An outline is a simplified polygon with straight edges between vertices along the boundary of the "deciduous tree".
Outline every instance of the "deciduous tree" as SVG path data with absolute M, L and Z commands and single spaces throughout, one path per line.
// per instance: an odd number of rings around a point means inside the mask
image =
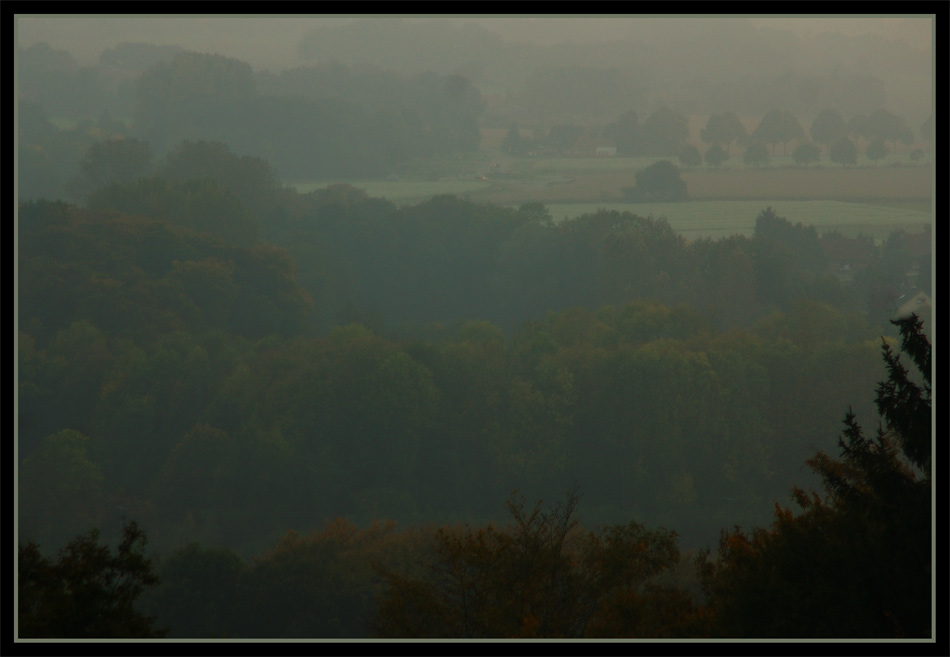
M 706 142 L 714 145 L 725 146 L 726 154 L 730 154 L 732 142 L 742 145 L 747 138 L 748 134 L 745 127 L 733 112 L 727 112 L 722 114 L 710 116 L 705 127 L 700 131 L 700 137 Z
M 857 146 L 852 140 L 846 137 L 842 137 L 832 143 L 830 149 L 829 156 L 832 162 L 838 163 L 844 166 L 850 165 L 853 166 L 857 164 Z
M 715 167 L 721 166 L 728 158 L 727 152 L 719 144 L 715 144 L 706 151 L 704 158 L 705 162 Z
M 640 171 L 635 174 L 636 184 L 635 188 L 624 190 L 628 196 L 641 200 L 654 200 L 666 201 L 686 199 L 687 195 L 686 182 L 682 180 L 679 170 L 672 162 L 661 160 Z
M 841 137 L 847 136 L 848 132 L 847 126 L 842 116 L 837 110 L 829 108 L 821 111 L 812 122 L 809 133 L 812 139 L 817 143 L 828 146 L 837 139 Z
M 578 638 L 587 636 L 644 637 L 675 634 L 677 629 L 695 621 L 695 608 L 691 600 L 679 597 L 676 614 L 659 612 L 657 600 L 677 598 L 671 589 L 644 586 L 657 575 L 671 568 L 680 559 L 675 534 L 664 530 L 650 531 L 637 523 L 607 527 L 597 532 L 581 530 L 574 515 L 580 498 L 575 493 L 551 509 L 525 506 L 524 499 L 510 498 L 508 504 L 513 522 L 503 529 L 491 525 L 481 529 L 443 527 L 436 533 L 433 559 L 428 577 L 405 577 L 383 569 L 389 587 L 381 597 L 373 625 L 376 637 L 452 638 Z M 630 609 L 657 607 L 656 622 Z
M 820 150 L 814 143 L 803 143 L 797 147 L 793 154 L 796 164 L 808 166 L 807 165 L 818 162 L 820 155 Z
M 135 602 L 146 586 L 154 586 L 158 580 L 151 570 L 151 561 L 143 556 L 147 537 L 134 521 L 123 529 L 123 538 L 114 555 L 107 545 L 100 545 L 98 529 L 77 538 L 60 551 L 58 560 L 54 562 L 41 555 L 38 545 L 32 542 L 18 549 L 18 635 L 23 638 L 64 638 L 77 639 L 128 638 L 155 638 L 164 636 L 165 631 L 154 627 L 152 619 L 135 610 Z
M 770 158 L 768 150 L 765 144 L 759 140 L 747 146 L 743 155 L 743 161 L 748 164 L 760 167 L 768 163 Z
M 779 143 L 783 144 L 783 149 L 787 149 L 787 142 L 805 139 L 805 134 L 798 120 L 791 112 L 779 110 L 773 110 L 766 114 L 751 135 L 752 140 L 766 142 L 774 146 Z

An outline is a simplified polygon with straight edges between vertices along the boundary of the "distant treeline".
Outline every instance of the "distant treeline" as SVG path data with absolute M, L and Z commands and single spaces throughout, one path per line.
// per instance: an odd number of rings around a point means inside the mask
M 857 152 L 848 137 L 863 137 L 874 143 L 867 156 L 875 161 L 888 155 L 887 141 L 913 143 L 917 137 L 900 116 L 887 112 L 879 82 L 857 82 L 846 77 L 830 81 L 785 76 L 769 82 L 768 104 L 743 87 L 731 81 L 727 100 L 645 102 L 639 91 L 645 73 L 611 66 L 573 65 L 552 66 L 541 62 L 523 81 L 523 94 L 509 93 L 511 103 L 526 103 L 528 112 L 514 111 L 488 117 L 486 97 L 477 85 L 479 65 L 461 66 L 453 72 L 398 72 L 384 64 L 343 63 L 330 59 L 276 73 L 253 70 L 250 64 L 237 59 L 148 44 L 122 44 L 104 51 L 95 67 L 81 67 L 71 55 L 42 43 L 18 50 L 19 186 L 21 198 L 78 198 L 68 185 L 86 149 L 99 142 L 128 136 L 144 141 L 160 156 L 184 139 L 227 142 L 237 153 L 268 159 L 284 180 L 324 180 L 392 175 L 434 156 L 447 156 L 478 150 L 481 125 L 538 125 L 550 132 L 536 144 L 508 143 L 505 149 L 516 155 L 538 147 L 557 153 L 573 150 L 582 133 L 589 151 L 602 142 L 615 146 L 618 154 L 678 157 L 690 167 L 703 161 L 695 143 L 690 145 L 686 114 L 711 115 L 702 138 L 714 149 L 705 160 L 716 166 L 729 157 L 729 144 L 759 145 L 745 160 L 756 165 L 768 161 L 765 144 L 804 147 L 795 157 L 802 163 L 817 162 L 819 150 L 809 143 L 798 121 L 815 117 L 811 135 L 816 144 L 842 143 L 831 152 L 833 161 L 853 165 Z M 735 113 L 764 118 L 749 140 Z M 919 126 L 922 142 L 931 141 L 932 117 Z M 813 100 L 802 108 L 796 88 L 810 88 Z M 50 119 L 79 121 L 74 127 L 57 131 Z M 846 127 L 841 116 L 853 117 Z
M 277 74 L 254 72 L 248 63 L 221 56 L 156 48 L 119 47 L 99 68 L 80 68 L 66 53 L 38 44 L 20 52 L 22 87 L 19 94 L 20 191 L 24 198 L 64 194 L 54 183 L 73 174 L 81 152 L 96 142 L 127 135 L 146 141 L 161 154 L 185 138 L 228 142 L 239 153 L 268 158 L 285 180 L 317 180 L 337 177 L 385 175 L 416 159 L 476 150 L 479 143 L 479 119 L 484 107 L 479 93 L 464 76 L 424 73 L 409 77 L 377 68 L 360 69 L 331 64 L 294 69 Z M 48 118 L 75 118 L 86 121 L 60 135 Z M 131 127 L 115 118 L 132 119 Z

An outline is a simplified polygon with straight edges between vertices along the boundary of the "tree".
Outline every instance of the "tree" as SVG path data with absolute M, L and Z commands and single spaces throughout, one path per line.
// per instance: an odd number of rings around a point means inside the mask
M 253 68 L 246 62 L 218 55 L 185 51 L 179 54 L 170 61 L 160 61 L 142 72 L 136 82 L 134 120 L 136 133 L 145 136 L 146 140 L 162 152 L 168 144 L 177 142 L 183 136 L 182 132 L 207 107 L 217 109 L 227 104 L 239 104 L 258 94 Z
M 803 143 L 797 147 L 793 154 L 793 157 L 797 165 L 806 165 L 817 162 L 819 161 L 820 151 L 818 147 L 812 143 Z
M 80 164 L 80 174 L 73 184 L 74 189 L 79 195 L 84 196 L 93 191 L 113 183 L 124 183 L 149 175 L 152 168 L 152 153 L 148 144 L 133 138 L 113 139 L 93 144 L 86 152 Z
M 747 164 L 760 167 L 768 163 L 770 158 L 768 150 L 765 144 L 760 141 L 756 141 L 747 146 L 743 155 L 743 161 Z
M 641 130 L 637 113 L 632 109 L 620 115 L 616 121 L 606 126 L 603 132 L 604 137 L 614 140 L 617 145 L 618 154 L 625 156 L 634 156 L 638 153 L 640 134 Z
M 236 155 L 226 143 L 184 140 L 165 156 L 156 172 L 157 176 L 179 181 L 213 179 L 241 200 L 247 207 L 260 218 L 274 205 L 276 194 L 280 186 L 276 173 L 267 160 L 257 157 Z
M 879 160 L 887 156 L 890 152 L 882 138 L 878 137 L 871 141 L 866 150 L 866 156 L 875 163 Z
M 898 140 L 908 144 L 913 143 L 913 135 L 905 123 L 904 119 L 884 109 L 880 109 L 872 113 L 868 120 L 868 127 L 867 136 L 873 140 L 878 139 L 885 141 L 891 141 L 892 145 Z
M 853 166 L 857 164 L 857 147 L 854 141 L 846 137 L 842 137 L 831 144 L 829 155 L 831 161 L 845 166 L 849 165 Z
M 80 432 L 67 429 L 44 438 L 40 447 L 23 460 L 19 472 L 20 533 L 32 539 L 60 544 L 98 519 L 101 515 L 103 500 L 103 475 L 98 464 L 91 460 L 87 450 L 90 440 Z
M 849 134 L 846 123 L 840 113 L 835 109 L 825 109 L 820 112 L 812 122 L 810 130 L 810 135 L 814 142 L 827 146 L 836 140 Z
M 662 107 L 652 114 L 644 121 L 640 131 L 639 150 L 642 155 L 657 157 L 674 156 L 681 151 L 689 137 L 688 118 L 666 107 Z
M 382 568 L 388 587 L 379 600 L 374 623 L 375 637 L 450 638 L 578 638 L 587 636 L 660 637 L 660 629 L 676 635 L 676 626 L 692 622 L 692 601 L 680 598 L 673 614 L 658 612 L 653 618 L 627 613 L 632 609 L 658 607 L 657 601 L 673 599 L 669 589 L 648 585 L 656 576 L 677 564 L 679 556 L 675 534 L 664 530 L 650 531 L 635 522 L 607 527 L 598 532 L 582 531 L 574 516 L 580 496 L 571 493 L 566 501 L 544 510 L 539 503 L 527 509 L 523 499 L 509 498 L 508 506 L 513 522 L 502 528 L 441 528 L 436 532 L 428 577 L 404 577 Z
M 728 158 L 727 152 L 719 144 L 715 144 L 707 150 L 704 158 L 706 163 L 716 167 L 721 166 Z
M 678 158 L 681 164 L 685 167 L 695 167 L 701 165 L 703 161 L 703 159 L 698 149 L 693 144 L 687 144 L 680 153 Z
M 166 631 L 154 628 L 152 618 L 144 616 L 135 609 L 136 600 L 146 587 L 156 585 L 159 579 L 152 573 L 150 560 L 142 555 L 148 538 L 134 521 L 123 529 L 123 538 L 114 556 L 107 545 L 99 545 L 99 531 L 94 529 L 86 535 L 78 537 L 60 551 L 58 561 L 54 562 L 40 554 L 38 545 L 31 542 L 18 549 L 18 635 L 23 638 L 161 638 Z
M 705 127 L 700 132 L 701 139 L 707 143 L 714 145 L 725 146 L 726 153 L 730 154 L 731 145 L 734 141 L 741 146 L 749 138 L 745 127 L 733 112 L 727 112 L 722 114 L 710 116 Z
M 797 118 L 789 111 L 773 110 L 764 116 L 759 124 L 752 133 L 751 138 L 756 141 L 764 142 L 772 145 L 774 150 L 775 144 L 782 143 L 783 149 L 787 149 L 787 142 L 805 139 L 805 134 Z
M 210 233 L 230 243 L 248 246 L 258 241 L 261 228 L 259 221 L 231 190 L 212 178 L 195 179 L 180 181 L 156 177 L 139 179 L 130 183 L 116 183 L 91 193 L 88 204 L 89 208 L 99 210 L 107 209 L 159 219 L 198 231 Z
M 174 551 L 158 565 L 161 584 L 145 592 L 142 598 L 143 608 L 154 614 L 158 621 L 169 628 L 169 638 L 210 638 L 227 636 L 233 632 L 234 611 L 239 599 L 239 582 L 249 569 L 237 554 L 225 548 L 205 548 L 197 543 L 191 543 Z
M 362 529 L 344 519 L 326 520 L 322 529 L 300 534 L 294 531 L 285 532 L 272 548 L 255 560 L 251 567 L 242 572 L 237 585 L 237 599 L 226 603 L 233 611 L 230 617 L 231 636 L 341 639 L 367 637 L 375 607 L 373 598 L 381 594 L 385 582 L 378 576 L 377 569 L 392 569 L 404 575 L 422 575 L 431 533 L 430 528 L 413 528 L 398 532 L 394 522 L 374 522 Z M 182 587 L 199 584 L 202 597 L 223 600 L 214 588 L 216 582 L 196 569 L 202 564 L 196 563 L 189 567 L 190 577 L 179 582 Z
M 901 350 L 911 358 L 918 373 L 912 378 L 886 340 L 882 346 L 889 377 L 878 385 L 875 402 L 883 422 L 874 441 L 865 438 L 850 409 L 844 420 L 845 428 L 839 441 L 840 459 L 834 459 L 820 451 L 806 463 L 822 478 L 827 498 L 795 488 L 792 494 L 804 511 L 797 516 L 776 504 L 775 521 L 770 530 L 756 529 L 749 536 L 739 531 L 723 534 L 717 564 L 706 564 L 705 584 L 713 615 L 716 635 L 740 637 L 926 638 L 932 636 L 932 560 L 931 463 L 932 449 L 931 346 L 916 315 L 891 322 L 900 328 Z
M 871 136 L 872 129 L 869 119 L 866 115 L 855 115 L 847 122 L 847 136 L 856 140 L 860 138 L 867 138 Z M 835 141 L 841 140 L 840 137 Z
M 504 152 L 510 155 L 519 156 L 525 155 L 527 151 L 527 141 L 521 135 L 517 125 L 513 123 L 509 128 L 506 136 L 502 143 L 501 147 Z
M 687 191 L 686 182 L 682 180 L 679 170 L 673 163 L 662 159 L 635 174 L 636 184 L 635 188 L 628 188 L 624 190 L 628 198 L 640 200 L 653 200 L 666 201 L 681 200 L 687 198 Z

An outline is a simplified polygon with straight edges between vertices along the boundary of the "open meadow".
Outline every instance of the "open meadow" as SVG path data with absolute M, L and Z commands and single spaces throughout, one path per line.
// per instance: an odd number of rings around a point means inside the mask
M 637 172 L 656 160 L 648 158 L 508 158 L 496 152 L 483 151 L 469 157 L 444 161 L 423 176 L 407 176 L 403 179 L 345 181 L 373 196 L 386 198 L 398 204 L 415 204 L 440 194 L 454 194 L 476 202 L 515 206 L 531 202 L 545 203 L 555 220 L 575 217 L 604 208 L 630 212 L 643 216 L 664 217 L 688 239 L 717 238 L 735 234 L 751 235 L 758 212 L 769 205 L 792 222 L 813 225 L 821 233 L 834 230 L 850 236 L 866 234 L 881 242 L 896 228 L 918 233 L 932 222 L 933 169 L 929 166 L 863 166 L 848 168 L 832 165 L 804 168 L 778 164 L 759 169 L 725 166 L 717 169 L 702 167 L 681 171 L 691 200 L 674 203 L 626 203 L 623 188 L 635 186 Z M 295 183 L 292 187 L 303 193 L 327 186 L 328 182 Z

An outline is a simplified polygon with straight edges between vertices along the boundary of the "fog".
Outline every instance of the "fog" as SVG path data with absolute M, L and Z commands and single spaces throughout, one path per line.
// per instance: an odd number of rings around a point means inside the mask
M 16 476 L 20 637 L 39 638 L 855 638 L 926 638 L 932 634 L 931 369 L 935 183 L 933 18 L 929 17 L 347 15 L 163 17 L 33 15 L 16 22 Z
M 702 66 L 696 75 L 714 78 L 727 77 L 730 69 L 760 74 L 768 66 L 776 77 L 785 73 L 819 74 L 841 70 L 877 77 L 885 83 L 887 108 L 923 121 L 930 109 L 932 20 L 925 17 L 824 17 L 820 18 L 650 17 L 620 15 L 613 17 L 392 17 L 171 17 L 19 17 L 17 35 L 21 49 L 42 41 L 71 53 L 83 65 L 93 65 L 104 50 L 123 42 L 151 43 L 225 55 L 248 61 L 257 69 L 280 70 L 315 62 L 314 56 L 302 56 L 301 41 L 316 32 L 334 42 L 336 36 L 357 41 L 361 47 L 320 50 L 318 59 L 361 60 L 384 66 L 410 65 L 442 72 L 455 56 L 444 48 L 472 48 L 464 54 L 492 74 L 484 83 L 512 86 L 523 83 L 525 70 L 518 71 L 517 58 L 526 55 L 536 63 L 563 63 L 570 60 L 587 65 L 618 66 L 634 51 L 624 51 L 620 44 L 651 49 L 650 57 L 662 76 L 668 75 L 661 61 L 670 57 L 681 69 Z M 448 43 L 431 43 L 431 30 L 415 33 L 410 28 L 434 24 L 452 25 L 458 31 Z M 346 29 L 365 21 L 388 26 L 370 43 Z M 546 47 L 544 54 L 526 53 L 516 46 Z M 509 74 L 496 58 L 501 51 L 515 72 Z M 400 50 L 408 48 L 414 53 L 411 62 L 401 60 Z M 399 43 L 407 34 L 423 39 Z M 398 41 L 387 41 L 386 31 Z

